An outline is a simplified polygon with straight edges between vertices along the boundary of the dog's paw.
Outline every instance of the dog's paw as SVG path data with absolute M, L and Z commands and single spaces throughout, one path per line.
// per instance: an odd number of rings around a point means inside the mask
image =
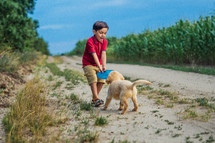
M 123 112 L 119 112 L 119 115 L 123 115 L 125 113 Z
M 108 109 L 104 107 L 104 108 L 101 109 L 105 111 L 106 109 Z
M 124 110 L 120 108 L 117 110 L 121 111 Z
M 135 107 L 132 111 L 136 112 L 137 110 Z

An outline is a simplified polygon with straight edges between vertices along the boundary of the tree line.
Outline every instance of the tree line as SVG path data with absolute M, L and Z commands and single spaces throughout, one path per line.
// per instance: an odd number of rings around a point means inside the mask
M 137 62 L 155 64 L 164 64 L 187 65 L 215 65 L 215 16 L 211 15 L 213 16 L 200 17 L 198 21 L 191 22 L 187 20 L 180 20 L 173 25 L 169 27 L 158 28 L 158 29 L 153 31 L 147 30 L 141 33 L 137 34 L 130 34 L 118 39 L 114 37 L 107 38 L 109 44 L 108 45 L 107 53 L 110 58 L 116 61 L 122 61 Z M 68 55 L 81 55 L 83 54 L 86 42 L 86 40 L 78 41 L 75 48 L 72 52 L 68 53 Z

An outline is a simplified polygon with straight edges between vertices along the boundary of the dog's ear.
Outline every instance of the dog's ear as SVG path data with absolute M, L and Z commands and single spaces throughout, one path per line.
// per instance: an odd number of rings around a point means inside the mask
M 121 80 L 125 80 L 125 79 L 122 75 Z
M 109 84 L 111 83 L 111 78 L 112 78 L 110 74 L 106 80 L 106 83 Z
M 125 79 L 122 74 L 120 74 L 120 78 L 121 80 L 125 80 Z

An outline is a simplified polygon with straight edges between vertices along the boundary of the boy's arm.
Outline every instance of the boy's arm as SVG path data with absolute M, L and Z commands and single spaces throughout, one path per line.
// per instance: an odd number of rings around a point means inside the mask
M 102 58 L 102 70 L 105 71 L 106 71 L 106 51 L 102 51 L 101 60 Z
M 92 53 L 93 58 L 100 71 L 103 71 L 99 61 L 96 53 Z

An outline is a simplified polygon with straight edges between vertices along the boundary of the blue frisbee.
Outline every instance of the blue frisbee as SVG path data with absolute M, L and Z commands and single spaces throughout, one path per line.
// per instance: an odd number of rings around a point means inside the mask
M 103 79 L 107 79 L 107 78 L 111 71 L 114 71 L 112 70 L 106 70 L 106 71 L 102 73 L 102 72 L 97 73 L 98 78 Z

